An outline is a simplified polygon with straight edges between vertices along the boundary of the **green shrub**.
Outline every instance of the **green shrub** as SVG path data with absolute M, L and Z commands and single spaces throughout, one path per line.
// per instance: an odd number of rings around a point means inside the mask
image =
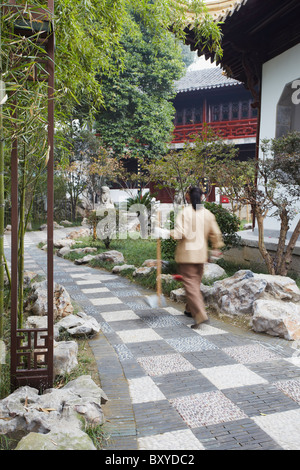
M 205 202 L 204 206 L 214 214 L 223 236 L 223 240 L 225 245 L 225 249 L 230 249 L 231 247 L 238 246 L 240 241 L 240 237 L 236 233 L 240 227 L 240 222 L 239 218 L 235 215 L 230 213 L 227 209 L 223 208 L 222 205 L 210 202 Z
M 240 237 L 236 233 L 239 229 L 240 225 L 240 221 L 238 217 L 230 213 L 227 209 L 223 208 L 220 204 L 205 202 L 204 206 L 214 214 L 217 222 L 219 226 L 222 233 L 223 239 L 225 245 L 225 249 L 230 249 L 231 247 L 238 246 L 240 241 Z M 162 240 L 161 244 L 162 250 L 162 259 L 170 261 L 174 260 L 177 241 L 171 238 Z M 174 229 L 174 212 L 170 212 L 170 229 Z
M 162 259 L 166 260 L 167 261 L 172 261 L 174 260 L 176 245 L 177 245 L 177 241 L 171 238 L 167 239 L 163 239 L 161 242 Z M 174 217 L 175 215 L 173 210 L 170 214 L 169 227 L 171 230 L 174 229 L 175 222 L 174 221 Z

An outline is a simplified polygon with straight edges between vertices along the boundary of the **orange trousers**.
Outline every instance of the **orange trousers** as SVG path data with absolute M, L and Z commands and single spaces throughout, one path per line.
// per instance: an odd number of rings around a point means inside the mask
M 200 286 L 203 274 L 204 268 L 204 264 L 183 264 L 179 264 L 180 275 L 181 274 L 183 278 L 183 283 L 186 293 L 187 303 L 186 308 L 192 315 L 196 323 L 200 323 L 209 319 L 208 318 L 200 288 Z

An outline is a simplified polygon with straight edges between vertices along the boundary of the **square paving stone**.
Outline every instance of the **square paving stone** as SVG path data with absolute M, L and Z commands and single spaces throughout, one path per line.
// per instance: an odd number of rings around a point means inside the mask
M 215 349 L 211 350 L 193 351 L 182 354 L 184 357 L 194 365 L 197 369 L 210 368 L 218 366 L 229 365 L 237 364 L 237 361 L 230 357 L 221 350 L 219 349 Z
M 226 396 L 250 417 L 261 415 L 266 415 L 289 410 L 290 409 L 294 409 L 298 407 L 297 403 L 283 393 L 271 384 L 257 384 L 255 385 L 247 386 L 234 389 L 235 388 L 223 390 L 224 395 Z
M 278 389 L 293 400 L 300 405 L 300 380 L 287 380 L 289 381 L 275 382 L 274 384 Z
M 149 307 L 145 302 L 141 300 L 142 301 L 128 301 L 125 298 L 124 303 L 133 310 L 148 310 L 149 308 Z
M 156 384 L 163 393 L 167 399 L 173 399 L 179 397 L 201 393 L 209 391 L 216 390 L 216 387 L 208 380 L 197 370 L 191 370 L 187 371 L 179 372 L 169 374 L 161 375 L 157 377 L 153 377 L 153 379 Z
M 142 319 L 149 327 L 154 328 L 166 328 L 174 326 L 178 326 L 182 325 L 180 321 L 170 315 L 162 315 L 160 316 L 143 316 Z
M 241 336 L 238 337 L 231 334 L 216 334 L 211 336 L 206 334 L 206 338 L 210 340 L 218 347 L 221 349 L 229 348 L 230 347 L 241 346 L 249 344 L 252 344 L 251 340 L 245 337 Z
M 176 316 L 183 315 L 184 315 L 183 311 L 180 310 L 173 307 L 165 307 L 164 310 L 173 315 L 178 315 Z
M 281 360 L 275 360 L 271 362 L 266 361 L 262 363 L 253 364 L 249 364 L 248 368 L 265 379 L 266 380 L 271 383 L 284 380 L 299 379 L 300 377 L 300 367 L 284 359 Z
M 198 336 L 194 331 L 187 328 L 182 324 L 181 323 L 178 325 L 172 325 L 168 327 L 169 328 L 163 327 L 155 328 L 155 330 L 160 336 L 166 340 L 168 339 L 175 338 L 179 339 L 180 338 L 187 338 L 196 337 Z
M 266 433 L 255 423 L 249 418 L 213 425 L 199 427 L 192 430 L 195 435 L 207 450 L 282 450 L 282 448 Z
M 144 328 L 146 329 L 138 329 L 130 330 L 118 331 L 118 334 L 123 342 L 126 343 L 131 343 L 147 341 L 154 341 L 161 340 L 161 338 L 156 332 L 149 328 Z
M 271 414 L 266 416 L 259 416 L 253 417 L 254 422 L 269 435 L 285 450 L 300 450 L 300 408 L 294 410 L 290 410 L 285 412 Z
M 131 310 L 120 310 L 122 311 L 117 310 L 117 311 L 110 312 L 112 311 L 104 312 L 102 314 L 103 318 L 108 322 L 116 322 L 130 320 L 137 320 L 140 318 Z
M 122 302 L 121 300 L 115 297 L 103 297 L 99 298 L 99 297 L 97 298 L 90 298 L 90 301 L 93 305 L 98 306 L 105 306 L 110 305 L 121 304 Z
M 220 335 L 224 334 L 228 334 L 228 332 L 219 328 L 213 326 L 209 324 L 203 324 L 200 329 L 196 329 L 195 332 L 201 336 Z
M 245 364 L 263 362 L 272 360 L 276 360 L 280 358 L 279 356 L 269 349 L 259 344 L 249 344 L 241 346 L 236 346 L 222 349 L 224 352 L 235 359 L 239 362 Z
M 158 387 L 150 377 L 146 376 L 127 380 L 129 384 L 129 389 L 132 403 L 142 403 L 163 400 L 166 398 Z
M 147 325 L 141 322 L 142 321 L 138 318 L 139 319 L 134 319 L 118 321 L 110 321 L 111 326 L 113 327 L 115 331 L 130 330 L 138 330 L 136 329 L 143 330 L 148 329 Z
M 167 432 L 174 432 L 177 430 L 185 430 L 187 429 L 186 425 L 180 416 L 169 402 L 168 400 L 161 400 L 159 401 L 152 401 L 144 403 L 139 403 L 133 404 L 133 409 L 137 428 L 138 438 L 154 435 L 163 434 Z
M 138 438 L 139 446 L 140 450 L 200 450 L 204 450 L 203 446 L 195 436 L 190 429 L 174 431 L 158 434 L 145 437 Z M 190 461 L 187 457 L 186 461 L 187 463 Z
M 231 365 L 227 365 L 209 368 L 198 369 L 199 371 L 213 383 L 220 390 L 229 388 L 238 387 L 243 387 L 248 385 L 252 385 L 262 383 L 267 383 L 267 381 L 261 377 L 250 370 L 242 364 L 235 364 Z
M 105 293 L 110 292 L 108 288 L 106 287 L 91 287 L 93 288 L 88 288 L 82 289 L 82 292 L 86 294 L 92 294 Z
M 125 290 L 125 288 L 121 290 L 113 290 L 114 295 L 121 298 L 126 297 L 138 297 L 143 295 L 139 292 L 139 291 L 131 289 L 126 288 Z
M 180 352 L 203 351 L 207 350 L 218 349 L 214 344 L 201 337 L 197 336 L 182 338 L 174 338 L 166 339 L 166 342 L 171 346 L 177 351 Z
M 169 400 L 188 425 L 192 428 L 225 422 L 238 420 L 247 417 L 243 411 L 241 410 L 234 404 L 220 391 L 209 392 L 201 393 L 177 398 Z
M 179 354 L 167 354 L 165 355 L 138 357 L 137 360 L 142 366 L 145 370 L 150 376 L 158 376 L 166 374 L 179 372 L 184 371 L 193 370 L 194 368 L 190 363 Z
M 134 357 L 159 356 L 159 355 L 172 354 L 175 352 L 166 342 L 162 340 L 156 341 L 147 341 L 131 343 L 127 343 L 128 348 L 132 351 Z

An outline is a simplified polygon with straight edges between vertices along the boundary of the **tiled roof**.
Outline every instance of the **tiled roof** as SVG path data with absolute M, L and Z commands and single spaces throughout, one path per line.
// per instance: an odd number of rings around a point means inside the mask
M 242 6 L 246 4 L 248 0 L 207 0 L 203 3 L 205 3 L 206 8 L 210 14 L 216 22 L 223 22 L 227 17 L 231 16 L 234 12 L 239 10 Z M 191 25 L 194 19 L 194 15 L 188 11 L 186 15 L 187 22 Z
M 202 69 L 200 70 L 188 71 L 184 77 L 179 80 L 175 82 L 175 86 L 177 93 L 198 90 L 218 88 L 239 85 L 241 84 L 236 80 L 226 77 L 223 72 L 218 66 L 214 68 Z
M 224 21 L 227 17 L 232 15 L 235 11 L 239 10 L 242 6 L 246 4 L 248 0 L 209 0 L 205 1 L 206 7 L 215 20 L 220 21 Z

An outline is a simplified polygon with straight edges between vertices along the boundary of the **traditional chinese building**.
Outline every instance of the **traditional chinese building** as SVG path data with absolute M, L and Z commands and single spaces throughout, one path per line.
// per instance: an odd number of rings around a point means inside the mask
M 213 129 L 225 139 L 237 145 L 240 151 L 240 158 L 245 159 L 255 157 L 255 150 L 257 123 L 257 110 L 251 106 L 253 99 L 251 93 L 245 89 L 244 85 L 236 80 L 227 78 L 219 67 L 188 71 L 184 77 L 176 83 L 177 94 L 173 104 L 176 110 L 174 136 L 172 143 L 172 148 L 181 148 L 185 141 L 192 140 L 192 136 L 202 131 L 205 124 Z
M 232 143 L 239 149 L 239 159 L 244 160 L 256 157 L 257 109 L 252 107 L 253 97 L 243 84 L 234 79 L 227 78 L 223 71 L 218 67 L 187 71 L 186 75 L 176 83 L 177 93 L 173 103 L 176 110 L 174 134 L 170 149 L 182 149 L 186 141 L 192 141 L 195 135 L 201 133 L 205 125 L 209 126 L 227 141 Z M 216 193 L 213 186 L 207 198 L 208 201 L 228 202 L 227 198 Z M 158 198 L 163 202 L 171 202 L 169 192 L 161 189 L 158 193 Z
M 223 55 L 217 62 L 228 76 L 243 83 L 252 95 L 254 104 L 258 110 L 257 159 L 262 157 L 259 148 L 260 140 L 265 138 L 269 139 L 283 135 L 289 131 L 300 130 L 300 32 L 299 20 L 300 14 L 300 0 L 245 0 L 227 1 L 207 0 L 206 4 L 214 19 L 219 22 L 223 36 Z M 197 50 L 199 56 L 204 55 L 206 59 L 214 60 L 214 54 L 197 46 L 194 31 L 187 26 L 187 42 L 193 50 Z M 278 230 L 278 221 L 270 216 L 266 222 L 266 228 Z M 298 214 L 289 228 L 293 229 L 300 219 L 300 202 Z

